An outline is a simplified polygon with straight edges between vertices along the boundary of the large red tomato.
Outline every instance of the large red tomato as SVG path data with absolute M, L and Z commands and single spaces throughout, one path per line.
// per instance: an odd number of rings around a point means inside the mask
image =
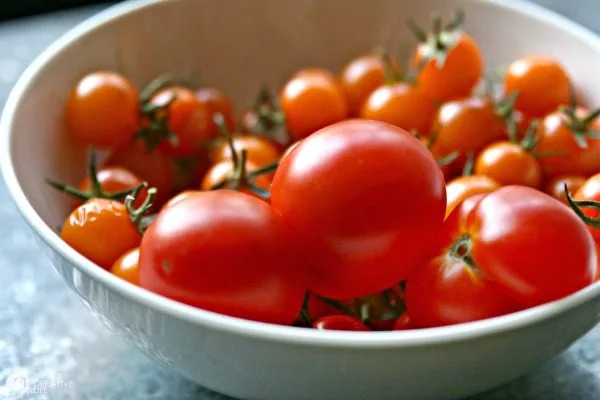
M 564 297 L 586 286 L 594 281 L 597 265 L 595 244 L 584 223 L 566 206 L 558 200 L 534 189 L 520 186 L 506 186 L 487 195 L 459 225 L 461 228 L 456 232 L 457 240 L 463 241 L 465 251 L 485 277 L 499 286 L 505 293 L 522 306 L 533 306 Z
M 433 250 L 433 239 L 442 226 L 446 201 L 444 180 L 438 164 L 426 147 L 404 130 L 383 122 L 364 120 L 347 120 L 327 127 L 306 138 L 282 159 L 272 184 L 272 205 L 294 232 L 304 247 L 304 255 L 313 272 L 310 289 L 324 296 L 341 299 L 360 297 L 378 292 L 394 285 L 406 277 L 412 268 L 428 259 Z
M 161 211 L 144 235 L 140 249 L 139 272 L 140 286 L 157 293 L 193 306 L 231 316 L 271 323 L 288 324 L 293 323 L 301 308 L 306 291 L 304 266 L 292 252 L 291 244 L 280 218 L 267 203 L 244 193 L 225 190 L 208 192 L 193 192 Z

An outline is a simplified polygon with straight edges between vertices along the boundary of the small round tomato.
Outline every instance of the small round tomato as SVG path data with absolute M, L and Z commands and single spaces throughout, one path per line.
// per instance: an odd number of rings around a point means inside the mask
M 106 71 L 101 71 L 89 74 L 79 81 L 72 91 L 68 100 L 66 108 L 66 121 L 69 132 L 84 144 L 98 148 L 113 149 L 122 148 L 133 141 L 137 132 L 139 123 L 139 91 L 131 81 L 118 73 Z
M 60 234 L 61 238 L 69 245 L 84 256 L 105 269 L 110 269 L 120 256 L 131 249 L 140 245 L 141 236 L 131 221 L 125 205 L 118 201 L 94 198 L 75 209 L 69 216 L 63 225 Z
M 247 177 L 247 172 L 251 172 L 257 170 L 258 166 L 250 162 L 246 162 L 244 171 L 240 171 L 240 168 L 230 160 L 219 162 L 211 167 L 204 177 L 201 184 L 201 189 L 205 191 L 211 190 L 216 186 L 224 183 L 223 188 L 238 190 L 242 192 L 264 198 L 257 194 L 255 189 L 249 187 Z M 269 189 L 271 182 L 271 178 L 267 175 L 262 175 L 254 179 L 250 182 L 256 187 L 264 191 Z
M 395 83 L 393 84 L 383 85 L 371 93 L 364 103 L 360 114 L 361 118 L 383 121 L 399 127 L 407 131 L 415 131 L 422 135 L 428 135 L 436 113 L 436 109 L 430 99 L 424 95 L 423 90 L 405 83 Z
M 78 191 L 85 194 L 88 193 L 87 198 L 100 197 L 103 193 L 109 198 L 115 194 L 130 191 L 142 184 L 142 180 L 130 171 L 121 167 L 101 167 L 97 173 L 97 180 L 100 185 L 101 193 L 95 193 L 90 177 L 84 178 L 77 186 Z M 139 207 L 146 197 L 146 189 L 142 189 L 142 191 L 136 202 Z M 82 204 L 82 200 L 75 198 L 73 201 L 73 208 L 77 207 Z
M 434 123 L 433 132 L 435 132 L 435 139 L 431 146 L 431 151 L 437 156 L 443 156 L 455 152 L 463 155 L 476 154 L 489 144 L 506 138 L 505 133 L 505 120 L 497 114 L 493 105 L 486 99 L 475 97 L 445 103 L 439 110 Z
M 414 56 L 414 65 L 420 68 L 417 78 L 418 86 L 433 100 L 441 103 L 470 95 L 473 89 L 482 78 L 484 70 L 484 64 L 481 52 L 475 40 L 456 26 L 448 30 L 444 30 L 427 34 L 421 31 L 418 35 L 419 43 Z
M 242 149 L 246 149 L 248 161 L 252 162 L 255 166 L 262 167 L 277 162 L 281 156 L 276 146 L 269 140 L 263 137 L 248 135 L 234 135 L 231 139 L 235 150 L 238 154 Z M 231 160 L 231 150 L 230 145 L 226 142 L 222 142 L 218 146 L 212 153 L 212 159 L 216 162 Z
M 571 84 L 568 75 L 558 61 L 550 57 L 537 55 L 530 55 L 519 59 L 510 64 L 505 74 L 504 83 L 504 89 L 506 94 L 519 93 L 514 107 L 529 117 L 542 117 L 557 110 L 562 105 L 568 105 L 569 101 Z
M 453 256 L 449 249 L 443 254 L 424 265 L 415 269 L 406 281 L 405 304 L 410 315 L 412 324 L 419 327 L 435 327 L 475 321 L 507 314 L 516 310 L 512 301 L 505 295 L 474 266 L 467 264 L 462 258 Z
M 456 235 L 462 240 L 471 258 L 485 277 L 496 284 L 503 292 L 524 307 L 533 306 L 559 299 L 575 292 L 594 281 L 597 267 L 597 257 L 595 245 L 591 235 L 586 226 L 571 210 L 559 201 L 537 190 L 521 186 L 506 186 L 486 195 L 459 225 Z
M 478 156 L 475 163 L 474 171 L 476 175 L 484 175 L 489 177 L 503 186 L 510 185 L 519 185 L 540 188 L 542 181 L 542 169 L 533 153 L 519 144 L 513 143 L 506 141 L 500 141 L 492 144 L 485 148 Z
M 571 176 L 560 176 L 551 180 L 547 183 L 544 191 L 548 194 L 566 204 L 568 204 L 567 198 L 565 192 L 565 184 L 572 195 L 578 192 L 578 191 L 586 182 L 586 178 L 582 176 L 573 175 Z M 598 195 L 598 199 L 600 199 L 600 189 Z
M 363 323 L 357 319 L 353 317 L 346 315 L 332 315 L 321 318 L 313 323 L 313 328 L 320 330 L 327 330 L 350 331 L 369 331 L 370 329 Z
M 371 93 L 376 89 L 384 84 L 386 72 L 386 66 L 381 56 L 374 54 L 367 54 L 353 60 L 344 67 L 340 74 L 340 82 L 345 94 L 348 106 L 350 116 L 358 116 L 362 106 Z
M 446 185 L 447 202 L 446 217 L 460 204 L 469 197 L 479 194 L 483 194 L 490 193 L 498 189 L 500 186 L 495 180 L 487 176 L 479 175 L 471 175 L 459 177 L 453 180 Z
M 147 133 L 148 141 L 153 142 L 158 142 L 158 148 L 166 154 L 172 156 L 190 157 L 201 153 L 205 148 L 207 141 L 217 138 L 218 133 L 214 127 L 210 106 L 206 103 L 201 102 L 195 95 L 193 91 L 185 87 L 175 86 L 160 90 L 151 97 L 150 102 L 151 106 L 162 108 L 149 118 L 157 122 L 166 117 L 166 124 L 150 123 Z
M 156 293 L 192 306 L 227 315 L 252 320 L 282 324 L 292 324 L 301 310 L 306 291 L 304 266 L 295 254 L 294 241 L 289 238 L 280 218 L 267 203 L 246 194 L 233 191 L 222 190 L 192 194 L 160 212 L 143 237 L 140 249 L 139 272 L 141 286 Z
M 366 296 L 392 287 L 405 278 L 413 267 L 425 261 L 432 253 L 431 237 L 441 228 L 446 204 L 444 179 L 436 161 L 426 147 L 404 130 L 383 122 L 367 120 L 348 120 L 327 127 L 302 140 L 291 153 L 283 157 L 273 179 L 271 204 L 295 233 L 313 274 L 309 289 L 328 298 L 347 299 Z
M 113 265 L 110 270 L 113 274 L 135 285 L 139 285 L 139 272 L 138 268 L 139 258 L 139 247 L 137 247 L 123 254 Z
M 217 88 L 213 87 L 204 87 L 197 90 L 195 93 L 196 98 L 208 109 L 209 116 L 213 116 L 216 112 L 222 115 L 228 130 L 232 131 L 235 129 L 234 112 L 234 107 L 232 101 L 224 92 Z M 218 127 L 212 122 L 211 127 L 213 136 L 217 136 L 219 132 Z
M 545 173 L 551 177 L 556 177 L 562 175 L 581 175 L 588 176 L 600 171 L 600 139 L 595 138 L 589 133 L 600 131 L 600 120 L 592 116 L 590 121 L 590 112 L 582 108 L 572 109 L 567 109 L 547 115 L 539 125 L 537 133 L 539 142 L 536 147 L 536 151 L 543 156 L 539 161 Z
M 280 100 L 281 108 L 285 116 L 287 126 L 294 140 L 299 140 L 326 126 L 345 119 L 349 113 L 343 91 L 335 78 L 319 69 L 310 69 L 297 74 L 286 83 L 280 94 Z
M 168 199 L 174 186 L 174 169 L 171 160 L 162 153 L 155 150 L 149 150 L 146 144 L 142 141 L 137 141 L 127 147 L 119 150 L 113 153 L 106 162 L 103 168 L 114 167 L 114 166 L 126 169 L 137 176 L 143 181 L 147 182 L 149 186 L 157 189 L 156 205 L 159 206 Z
M 600 201 L 600 173 L 599 173 L 589 178 L 575 193 L 574 198 L 577 201 Z M 582 210 L 584 214 L 591 218 L 598 218 L 600 213 L 597 209 L 585 207 Z M 592 226 L 587 226 L 592 234 L 594 239 L 598 246 L 600 246 L 600 229 Z M 564 185 L 563 187 L 563 194 L 564 192 Z

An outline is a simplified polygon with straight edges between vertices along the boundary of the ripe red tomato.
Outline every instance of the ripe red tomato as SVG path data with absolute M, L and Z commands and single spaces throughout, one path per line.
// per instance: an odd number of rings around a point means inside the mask
M 94 198 L 75 209 L 69 216 L 62 227 L 60 235 L 65 242 L 81 254 L 105 269 L 110 269 L 120 256 L 130 249 L 138 247 L 142 238 L 131 221 L 124 204 L 120 202 L 111 200 Z
M 562 175 L 581 175 L 588 176 L 600 171 L 600 140 L 591 136 L 589 132 L 600 131 L 600 120 L 592 116 L 590 121 L 586 119 L 591 115 L 589 111 L 582 108 L 577 108 L 572 115 L 566 115 L 571 111 L 560 111 L 547 115 L 542 121 L 538 128 L 538 138 L 539 142 L 535 150 L 541 154 L 547 153 L 539 161 L 545 173 L 551 177 L 556 177 Z
M 472 97 L 465 99 L 449 102 L 439 108 L 434 125 L 435 139 L 431 146 L 431 151 L 437 156 L 444 156 L 454 152 L 464 155 L 475 154 L 479 152 L 486 146 L 492 143 L 506 138 L 505 133 L 505 120 L 497 114 L 492 104 L 486 99 Z
M 350 116 L 358 116 L 362 106 L 371 93 L 376 89 L 383 85 L 385 81 L 385 64 L 380 56 L 376 54 L 368 54 L 359 57 L 353 60 L 344 67 L 340 74 L 340 82 L 344 92 L 348 106 Z
M 139 285 L 139 271 L 138 267 L 139 263 L 139 248 L 137 247 L 123 254 L 112 266 L 110 271 L 115 275 L 135 285 Z
M 175 175 L 173 165 L 170 159 L 161 152 L 154 150 L 149 150 L 146 144 L 142 141 L 137 141 L 127 147 L 119 150 L 110 155 L 103 168 L 114 167 L 114 166 L 126 169 L 137 176 L 143 181 L 148 182 L 149 186 L 157 189 L 157 196 L 155 200 L 155 206 L 159 207 L 165 201 L 169 198 L 174 187 Z
M 103 167 L 98 170 L 97 175 L 97 179 L 102 190 L 101 193 L 96 193 L 93 187 L 89 176 L 83 179 L 77 186 L 77 190 L 84 194 L 88 194 L 88 198 L 99 197 L 103 194 L 109 195 L 130 190 L 140 185 L 143 181 L 130 171 L 121 167 Z M 146 188 L 142 190 L 136 202 L 136 205 L 141 205 L 147 194 Z M 79 199 L 74 197 L 73 204 L 73 209 L 84 203 Z
M 287 126 L 294 140 L 299 140 L 326 126 L 345 119 L 348 114 L 348 108 L 344 94 L 337 80 L 331 74 L 320 69 L 312 69 L 300 71 L 286 83 L 280 94 L 280 105 L 285 117 Z
M 216 113 L 220 113 L 223 117 L 226 126 L 229 131 L 233 131 L 235 128 L 234 113 L 234 107 L 230 98 L 220 89 L 213 87 L 204 87 L 197 90 L 195 93 L 196 98 L 207 108 L 209 116 L 210 118 Z M 218 136 L 219 132 L 219 129 L 213 121 L 211 124 L 212 136 Z
M 406 281 L 405 304 L 410 315 L 412 325 L 420 327 L 435 327 L 475 321 L 507 314 L 516 310 L 513 302 L 479 271 L 476 266 L 471 266 L 459 257 L 454 257 L 448 249 L 443 254 L 420 267 L 416 268 Z
M 247 149 L 247 159 L 255 165 L 261 167 L 277 162 L 281 156 L 279 151 L 275 145 L 269 140 L 263 137 L 251 135 L 233 135 L 232 140 L 234 149 L 235 149 L 239 155 L 242 149 Z M 212 153 L 212 159 L 216 162 L 231 160 L 231 149 L 227 142 L 221 142 L 218 146 Z
M 77 83 L 71 93 L 66 106 L 66 121 L 69 132 L 77 139 L 87 145 L 99 148 L 112 149 L 122 148 L 133 141 L 137 132 L 139 124 L 139 91 L 130 80 L 117 73 L 105 71 L 99 71 L 87 75 Z
M 479 175 L 471 175 L 457 178 L 448 183 L 446 187 L 447 199 L 446 217 L 448 217 L 455 208 L 469 197 L 479 194 L 489 193 L 497 190 L 500 186 L 495 180 L 487 176 Z
M 350 331 L 369 331 L 370 329 L 363 323 L 357 319 L 353 317 L 346 315 L 332 315 L 321 318 L 313 323 L 313 328 L 320 330 L 327 330 Z
M 530 55 L 519 59 L 510 64 L 505 74 L 504 83 L 504 89 L 507 94 L 518 93 L 515 108 L 530 117 L 541 117 L 558 110 L 559 106 L 569 104 L 569 100 L 571 84 L 568 75 L 558 61 L 546 56 Z
M 396 320 L 393 327 L 393 330 L 405 330 L 412 329 L 413 327 L 410 316 L 407 312 L 403 312 Z
M 597 264 L 597 255 L 593 239 L 583 222 L 567 207 L 556 199 L 534 189 L 520 186 L 505 186 L 485 196 L 461 223 L 457 235 L 461 237 L 472 259 L 484 276 L 494 283 L 521 306 L 534 306 L 564 297 L 588 285 L 595 280 Z
M 310 290 L 329 298 L 346 299 L 366 296 L 392 287 L 406 277 L 413 267 L 425 261 L 431 254 L 431 239 L 440 228 L 444 217 L 446 201 L 443 176 L 434 158 L 420 142 L 402 129 L 382 122 L 365 120 L 348 120 L 327 127 L 306 138 L 282 159 L 273 181 L 271 202 L 274 208 L 295 232 L 313 273 Z
M 581 187 L 586 183 L 586 178 L 582 176 L 572 175 L 574 176 L 560 176 L 551 180 L 547 183 L 544 191 L 548 194 L 566 204 L 568 203 L 564 188 L 566 184 L 569 191 L 572 195 L 578 192 Z M 600 199 L 600 184 L 598 188 L 598 199 Z
M 299 261 L 287 232 L 278 216 L 267 203 L 245 194 L 233 191 L 223 190 L 191 194 L 161 211 L 144 235 L 140 249 L 140 285 L 156 293 L 193 306 L 231 316 L 265 322 L 284 324 L 292 324 L 300 311 L 306 292 L 304 264 Z
M 424 136 L 429 134 L 436 113 L 436 109 L 430 99 L 424 94 L 422 90 L 409 84 L 400 82 L 392 84 L 384 85 L 373 91 L 363 104 L 360 114 L 360 118 L 383 121 L 399 127 L 407 131 L 415 131 Z
M 575 193 L 574 199 L 578 201 L 600 201 L 600 173 L 599 173 L 589 178 Z M 589 217 L 597 219 L 600 213 L 597 209 L 585 207 L 586 208 L 582 208 L 583 213 Z M 594 239 L 598 246 L 600 246 L 600 229 L 592 226 L 587 226 L 592 234 Z M 564 192 L 564 185 L 563 187 L 563 194 Z
M 460 22 L 456 21 L 452 27 L 438 31 L 433 30 L 428 34 L 417 29 L 417 38 L 420 42 L 414 56 L 414 65 L 421 69 L 417 76 L 418 86 L 433 100 L 441 103 L 468 96 L 476 85 L 482 78 L 484 70 L 484 62 L 479 48 L 475 40 L 460 29 Z M 457 15 L 457 19 L 461 17 Z
M 541 186 L 543 176 L 541 166 L 533 153 L 519 144 L 506 141 L 499 141 L 487 146 L 478 156 L 475 163 L 474 171 L 476 175 L 483 175 L 491 178 L 502 186 L 511 185 L 519 185 L 537 188 Z
M 149 103 L 156 107 L 164 107 L 164 109 L 156 113 L 156 119 L 166 118 L 166 124 L 153 129 L 151 124 L 148 135 L 150 142 L 155 141 L 159 143 L 158 148 L 166 154 L 172 156 L 190 157 L 200 154 L 205 150 L 205 146 L 207 141 L 218 137 L 210 111 L 212 107 L 205 103 L 201 102 L 195 95 L 193 91 L 185 87 L 173 86 L 161 90 L 152 96 Z M 169 139 L 169 134 L 175 135 Z

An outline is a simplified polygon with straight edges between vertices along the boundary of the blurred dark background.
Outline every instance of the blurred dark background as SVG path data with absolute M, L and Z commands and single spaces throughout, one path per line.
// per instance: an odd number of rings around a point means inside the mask
M 107 4 L 120 2 L 117 0 L 49 0 L 0 0 L 0 21 L 54 11 L 72 8 L 99 3 L 107 3 Z

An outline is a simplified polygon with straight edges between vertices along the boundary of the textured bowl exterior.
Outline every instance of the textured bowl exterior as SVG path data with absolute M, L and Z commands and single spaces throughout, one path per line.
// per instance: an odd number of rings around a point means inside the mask
M 104 67 L 120 70 L 142 83 L 163 72 L 192 77 L 201 70 L 203 81 L 222 87 L 239 103 L 249 103 L 262 82 L 277 86 L 282 73 L 290 73 L 299 66 L 322 65 L 336 69 L 353 56 L 381 42 L 396 45 L 408 39 L 402 22 L 408 15 L 425 23 L 431 10 L 447 13 L 460 5 L 469 17 L 467 28 L 479 40 L 491 65 L 502 65 L 519 56 L 532 52 L 548 53 L 561 59 L 570 71 L 584 99 L 600 104 L 600 78 L 595 67 L 600 64 L 600 43 L 593 34 L 543 9 L 518 2 L 451 0 L 330 0 L 299 0 L 292 2 L 230 0 L 219 2 L 204 0 L 142 0 L 117 6 L 74 29 L 45 52 L 25 73 L 9 98 L 0 125 L 0 161 L 5 181 L 19 208 L 65 282 L 105 324 L 138 345 L 145 352 L 207 388 L 242 399 L 271 400 L 454 399 L 490 389 L 522 375 L 562 351 L 600 321 L 600 286 L 596 284 L 562 300 L 507 316 L 479 322 L 423 331 L 361 333 L 316 331 L 254 323 L 199 310 L 165 299 L 122 281 L 87 260 L 60 241 L 54 230 L 67 214 L 68 201 L 42 183 L 47 176 L 67 182 L 81 177 L 86 152 L 64 134 L 62 108 L 71 85 L 86 72 Z

